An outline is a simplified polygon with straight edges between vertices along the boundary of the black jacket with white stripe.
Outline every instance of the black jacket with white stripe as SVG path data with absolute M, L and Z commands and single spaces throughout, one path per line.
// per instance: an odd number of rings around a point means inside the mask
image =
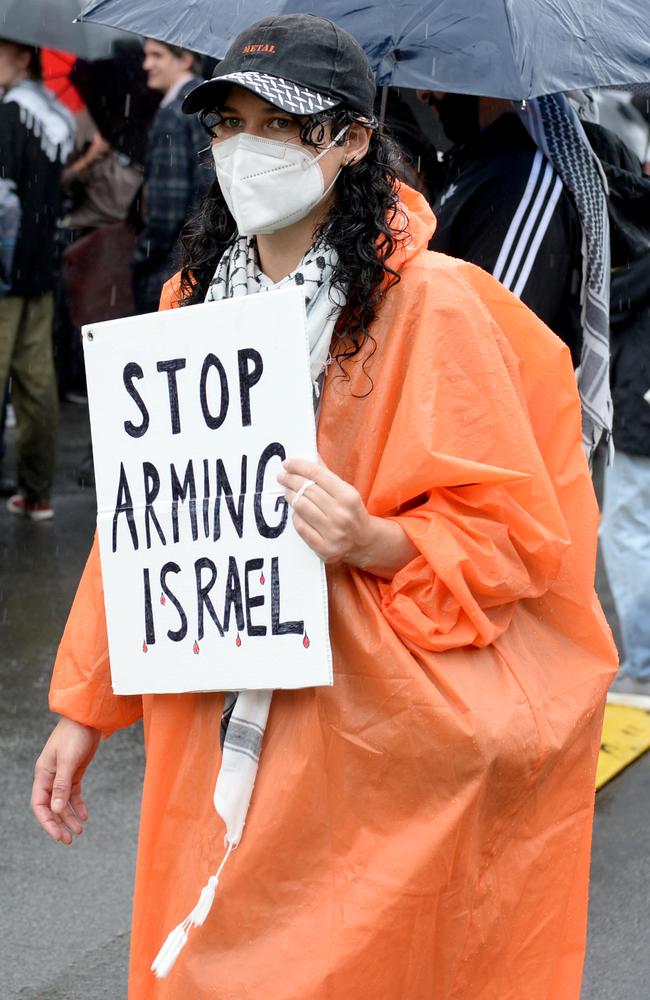
M 475 263 L 491 273 L 531 308 L 570 348 L 575 366 L 579 363 L 581 344 L 580 305 L 579 297 L 582 270 L 580 221 L 572 199 L 548 161 L 539 151 L 516 115 L 507 113 L 483 130 L 472 144 L 453 148 L 447 159 L 448 170 L 446 183 L 433 206 L 439 224 L 430 245 L 432 249 Z

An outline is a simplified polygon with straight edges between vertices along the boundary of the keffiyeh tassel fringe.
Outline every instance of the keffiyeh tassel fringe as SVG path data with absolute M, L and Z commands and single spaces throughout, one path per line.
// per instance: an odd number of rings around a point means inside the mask
M 194 927 L 202 926 L 211 910 L 222 871 L 235 845 L 229 842 L 226 853 L 216 874 L 212 875 L 201 891 L 197 904 L 186 918 L 169 935 L 152 964 L 151 969 L 159 979 L 166 978 L 173 967 L 178 957 L 187 943 L 190 930 Z

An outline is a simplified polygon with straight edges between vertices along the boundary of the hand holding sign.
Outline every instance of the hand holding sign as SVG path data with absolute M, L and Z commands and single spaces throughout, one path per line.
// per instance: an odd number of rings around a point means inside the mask
M 397 522 L 373 516 L 369 514 L 357 490 L 326 467 L 323 463 L 300 459 L 287 459 L 282 464 L 282 470 L 278 475 L 278 482 L 285 487 L 285 498 L 294 511 L 293 521 L 297 534 L 328 564 L 343 562 L 388 579 L 420 553 Z
M 287 459 L 282 464 L 282 470 L 277 477 L 280 484 L 285 487 L 285 497 L 294 512 L 293 521 L 295 529 L 307 544 L 327 563 L 345 562 L 355 564 L 361 554 L 368 546 L 371 536 L 371 519 L 357 490 L 330 470 L 322 463 L 296 459 Z M 305 484 L 311 481 L 310 485 L 299 495 Z

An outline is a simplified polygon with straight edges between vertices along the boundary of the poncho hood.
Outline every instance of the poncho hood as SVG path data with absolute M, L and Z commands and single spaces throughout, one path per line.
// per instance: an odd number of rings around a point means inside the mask
M 393 225 L 396 230 L 405 230 L 396 250 L 389 260 L 390 265 L 395 271 L 400 271 L 404 265 L 420 252 L 427 250 L 431 239 L 436 229 L 436 217 L 424 197 L 405 183 L 401 183 L 399 187 L 399 204 L 400 214 Z

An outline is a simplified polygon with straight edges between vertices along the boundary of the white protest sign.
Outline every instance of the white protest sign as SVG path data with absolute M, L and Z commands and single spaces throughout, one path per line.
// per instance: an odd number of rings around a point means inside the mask
M 316 444 L 304 302 L 300 289 L 289 289 L 92 325 L 83 329 L 98 507 L 98 529 L 113 686 L 117 694 L 305 687 L 332 683 L 325 572 L 321 561 L 298 536 L 276 477 L 284 457 L 316 458 Z

